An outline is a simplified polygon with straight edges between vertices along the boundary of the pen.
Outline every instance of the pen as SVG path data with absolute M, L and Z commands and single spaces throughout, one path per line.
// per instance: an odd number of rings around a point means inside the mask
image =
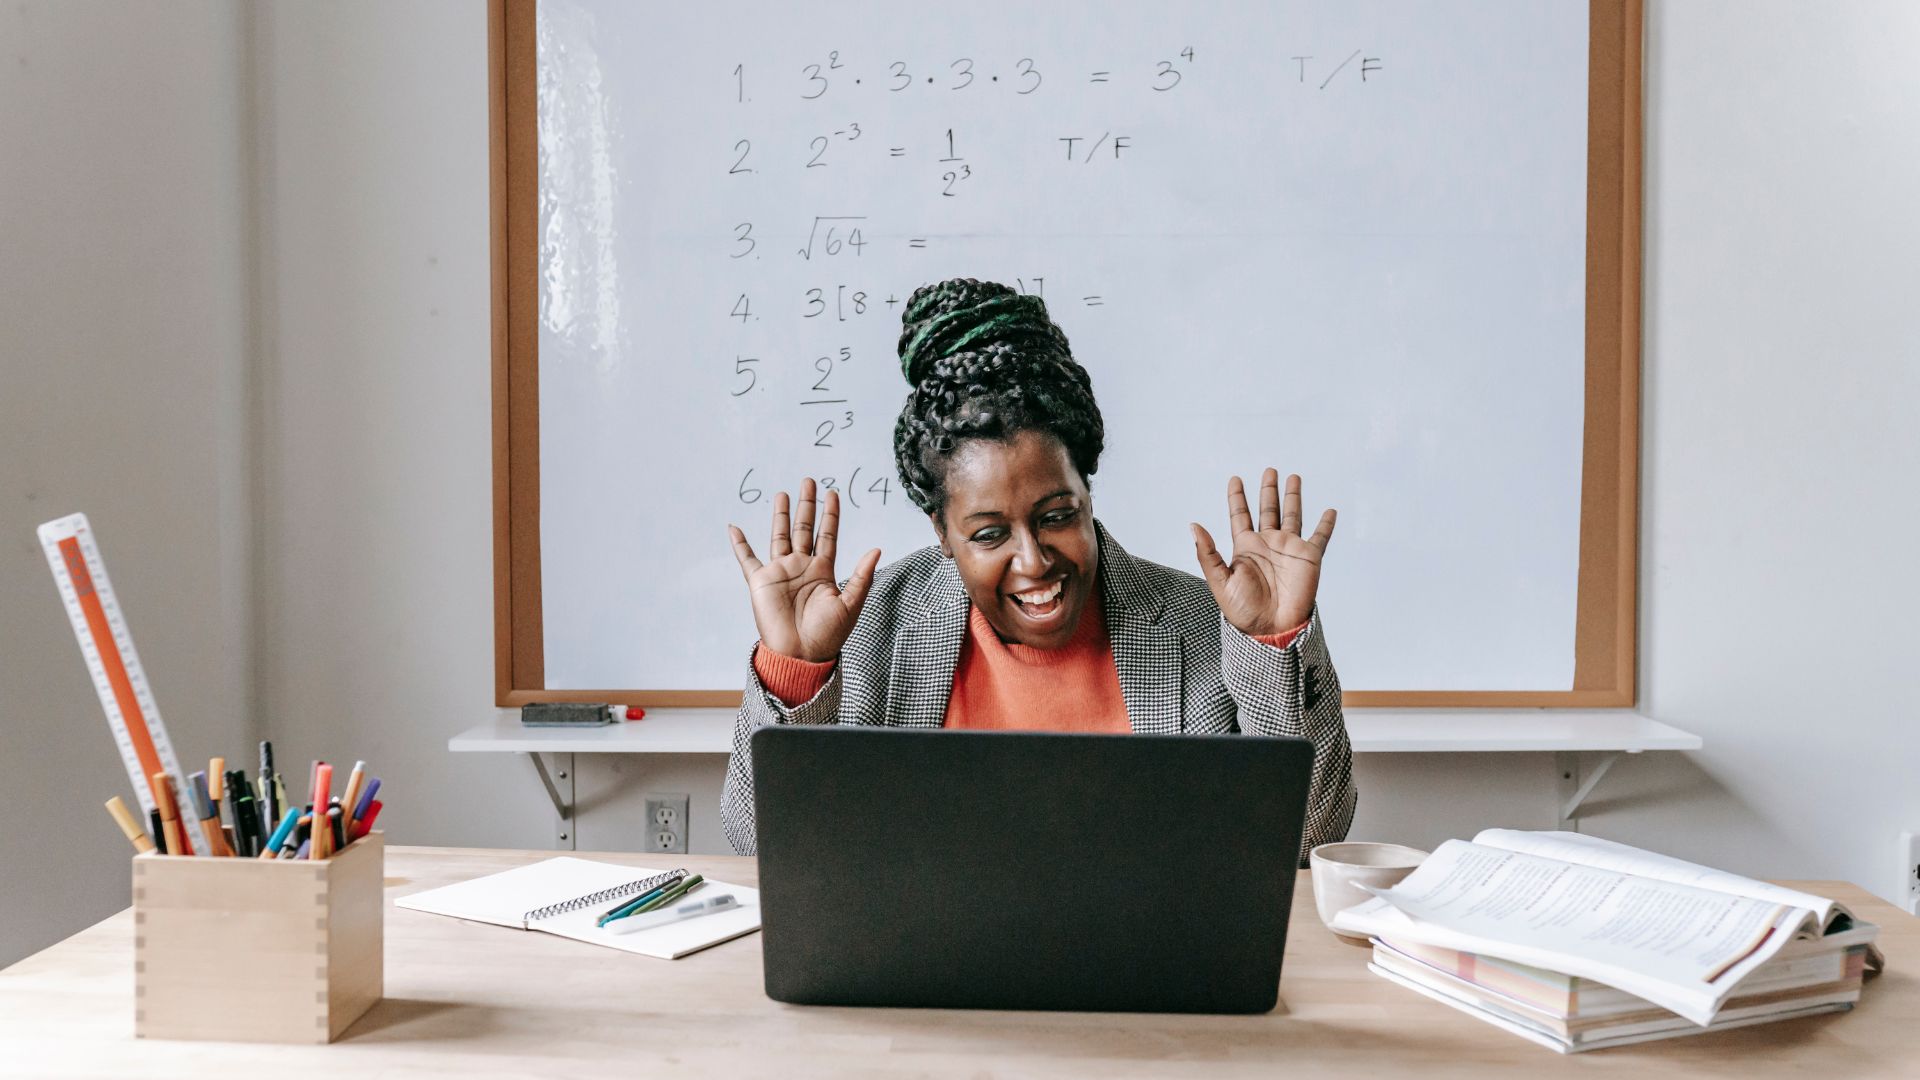
M 721 894 L 669 908 L 632 916 L 615 922 L 609 928 L 610 932 L 618 934 L 632 933 L 701 916 L 718 913 L 739 908 L 739 901 L 731 894 Z
M 208 845 L 208 855 L 213 856 L 231 855 L 231 850 L 227 848 L 221 828 L 217 805 L 210 802 L 208 790 L 207 775 L 203 772 L 196 772 L 190 777 L 191 789 L 190 795 L 195 816 L 202 834 Z
M 278 856 L 282 846 L 293 833 L 299 817 L 299 811 L 290 808 L 271 835 L 260 857 L 270 859 Z
M 239 770 L 226 772 L 226 786 L 235 832 L 236 853 L 246 857 L 258 856 L 261 839 L 261 827 L 252 792 L 245 773 Z
M 283 814 L 282 803 L 274 782 L 273 758 L 271 741 L 261 740 L 259 750 L 260 767 L 259 782 L 260 794 L 265 822 L 273 822 L 279 820 Z
M 106 801 L 105 806 L 125 836 L 139 853 L 155 852 L 155 845 L 142 830 L 121 798 L 115 796 Z
M 670 879 L 610 909 L 598 918 L 596 925 L 603 926 L 608 922 L 626 916 L 643 904 L 677 885 L 685 876 L 685 870 L 674 871 Z
M 367 816 L 369 808 L 380 789 L 382 781 L 377 777 L 371 777 L 368 781 L 358 800 L 353 804 L 348 823 L 350 835 L 360 821 Z
M 188 854 L 182 844 L 183 834 L 179 825 L 177 805 L 175 801 L 171 777 L 163 771 L 152 775 L 153 789 L 161 818 L 166 851 L 172 854 Z
M 695 874 L 683 881 L 665 894 L 635 909 L 628 917 L 648 913 L 678 902 L 681 898 L 701 885 L 704 880 L 703 875 Z
M 329 836 L 329 857 L 346 846 L 346 838 L 344 832 L 344 812 L 336 796 L 327 810 L 327 817 Z
M 275 793 L 275 805 L 283 811 L 296 806 L 289 797 L 285 787 L 283 775 L 276 772 L 273 776 L 272 786 Z
M 156 801 L 156 808 L 149 812 L 150 834 L 157 852 L 161 854 L 168 854 L 165 844 L 165 838 L 160 811 L 158 810 Z
M 356 761 L 349 775 L 345 789 L 339 801 L 342 807 L 343 819 L 357 805 L 360 791 L 366 780 L 364 761 Z M 343 820 L 343 825 L 347 823 Z
M 376 799 L 371 804 L 367 812 L 359 821 L 352 834 L 352 839 L 358 839 L 369 834 L 384 804 Z

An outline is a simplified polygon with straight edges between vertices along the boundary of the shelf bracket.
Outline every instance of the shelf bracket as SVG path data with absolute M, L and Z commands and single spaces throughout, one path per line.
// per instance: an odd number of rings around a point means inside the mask
M 1634 751 L 1609 751 L 1599 757 L 1590 770 L 1582 770 L 1577 752 L 1561 752 L 1554 755 L 1560 799 L 1558 828 L 1577 832 L 1579 811 L 1586 799 L 1623 753 Z
M 570 753 L 553 754 L 554 762 L 551 770 L 538 752 L 528 752 L 527 756 L 531 761 L 553 805 L 556 816 L 556 849 L 571 850 L 577 847 L 574 823 L 574 755 Z

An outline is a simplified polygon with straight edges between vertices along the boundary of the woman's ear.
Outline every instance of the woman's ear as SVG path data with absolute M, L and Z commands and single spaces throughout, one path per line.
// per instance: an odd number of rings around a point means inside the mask
M 938 546 L 943 557 L 949 559 L 953 558 L 953 553 L 947 542 L 945 526 L 941 515 L 930 513 L 928 518 L 935 532 Z

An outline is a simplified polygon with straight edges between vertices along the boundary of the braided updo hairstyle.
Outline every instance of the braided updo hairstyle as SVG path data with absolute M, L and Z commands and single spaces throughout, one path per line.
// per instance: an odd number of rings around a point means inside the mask
M 970 439 L 1008 440 L 1021 431 L 1045 432 L 1059 440 L 1084 480 L 1094 475 L 1104 443 L 1104 427 L 1087 371 L 1072 358 L 1065 334 L 1049 318 L 1042 300 L 997 283 L 966 279 L 952 279 L 916 289 L 905 305 L 898 354 L 911 391 L 896 422 L 894 445 L 897 469 L 910 499 L 924 512 L 937 516 L 944 509 L 946 465 L 961 443 Z

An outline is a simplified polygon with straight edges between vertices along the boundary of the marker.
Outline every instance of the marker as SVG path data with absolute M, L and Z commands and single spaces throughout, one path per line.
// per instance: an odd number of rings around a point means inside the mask
M 330 856 L 346 846 L 347 841 L 344 828 L 344 813 L 337 796 L 327 810 L 327 818 L 329 838 L 328 852 Z
M 353 831 L 360 821 L 368 815 L 370 807 L 383 782 L 377 777 L 372 777 L 368 781 L 357 802 L 353 806 L 348 821 L 349 835 L 358 836 Z
M 371 804 L 368 811 L 359 821 L 352 834 L 351 838 L 356 840 L 369 834 L 384 804 L 378 800 L 374 800 Z
M 161 817 L 166 852 L 187 855 L 187 850 L 182 845 L 183 834 L 180 828 L 177 804 L 171 776 L 163 770 L 152 775 L 153 794 Z
M 723 894 L 615 921 L 606 929 L 615 934 L 632 933 L 707 915 L 738 909 L 741 905 L 732 894 Z
M 208 842 L 210 856 L 231 856 L 233 851 L 226 844 L 220 821 L 218 804 L 210 799 L 207 773 L 196 772 L 189 778 L 192 785 L 191 796 L 196 817 L 202 834 Z
M 115 796 L 106 801 L 105 806 L 123 833 L 138 853 L 149 853 L 156 850 L 154 843 L 142 830 L 121 798 Z
M 165 846 L 165 836 L 161 816 L 156 804 L 156 809 L 149 812 L 150 834 L 158 854 L 167 854 L 168 850 Z
M 259 816 L 250 786 L 244 771 L 234 770 L 225 773 L 229 807 L 235 830 L 236 854 L 246 857 L 258 856 L 262 836 Z
M 280 794 L 273 781 L 273 744 L 264 740 L 259 740 L 259 796 L 264 821 L 271 822 L 280 821 L 280 807 L 284 807 L 284 801 L 280 801 Z
M 364 761 L 356 761 L 354 766 L 349 775 L 345 789 L 339 801 L 343 809 L 343 816 L 357 804 L 360 791 L 366 779 Z
M 277 807 L 283 810 L 293 808 L 297 805 L 289 797 L 285 787 L 283 774 L 276 772 L 273 777 L 273 787 Z
M 270 837 L 260 857 L 270 859 L 278 856 L 282 847 L 294 832 L 299 818 L 298 810 L 289 809 L 284 816 Z

